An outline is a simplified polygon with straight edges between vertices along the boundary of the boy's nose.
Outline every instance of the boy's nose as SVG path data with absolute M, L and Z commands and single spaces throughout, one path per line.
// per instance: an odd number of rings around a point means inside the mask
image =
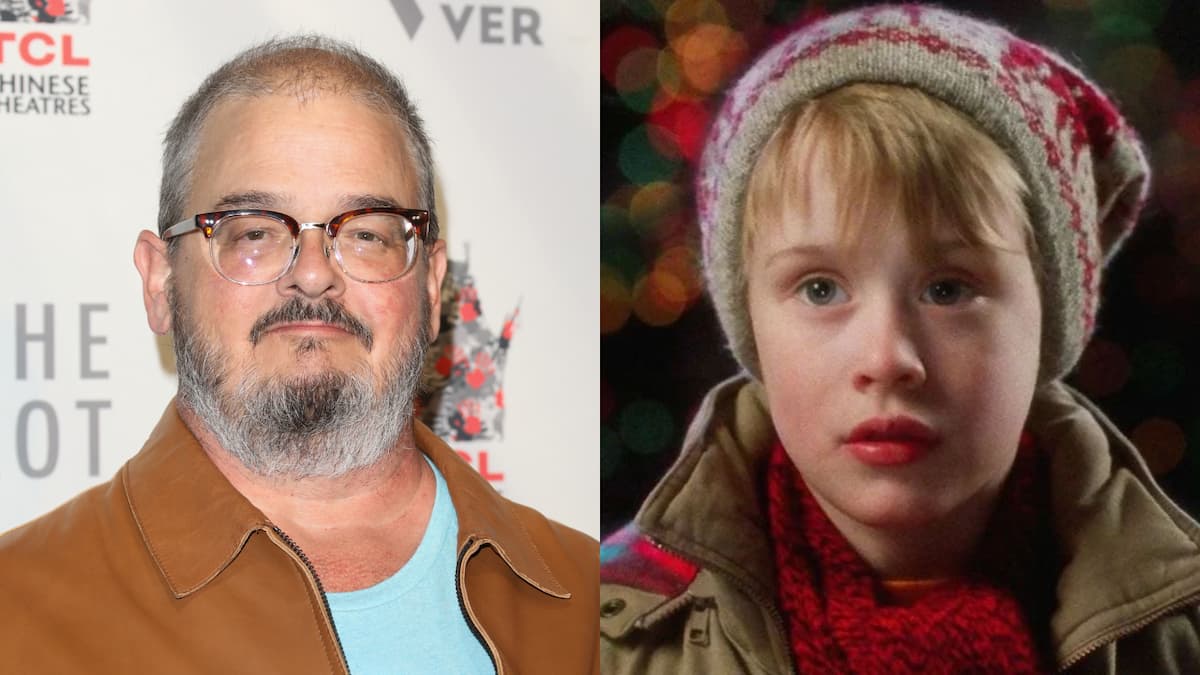
M 872 389 L 882 389 L 898 388 L 909 389 L 921 386 L 926 380 L 925 364 L 920 353 L 917 329 L 902 307 L 875 308 L 861 327 L 865 336 L 860 362 L 854 370 L 853 383 L 856 389 L 866 392 Z

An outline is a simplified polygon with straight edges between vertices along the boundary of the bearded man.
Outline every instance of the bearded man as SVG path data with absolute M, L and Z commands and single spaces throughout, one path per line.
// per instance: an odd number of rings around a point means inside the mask
M 426 347 L 438 331 L 446 251 L 438 235 L 429 140 L 401 82 L 383 66 L 347 45 L 312 35 L 252 47 L 214 72 L 184 104 L 166 136 L 158 232 L 141 232 L 133 252 L 151 330 L 174 335 L 179 391 L 141 451 L 108 482 L 0 538 L 1 645 L 8 673 L 598 673 L 598 549 L 595 540 L 504 499 L 411 413 Z

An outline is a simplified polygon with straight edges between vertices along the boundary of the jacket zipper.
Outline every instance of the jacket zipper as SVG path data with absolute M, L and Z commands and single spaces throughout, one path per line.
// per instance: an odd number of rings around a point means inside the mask
M 1064 672 L 1090 654 L 1105 645 L 1116 641 L 1138 631 L 1169 613 L 1186 606 L 1200 603 L 1200 593 L 1193 593 L 1135 621 L 1113 630 L 1108 634 L 1095 639 L 1078 649 L 1059 666 L 1058 671 Z
M 457 572 L 455 583 L 456 593 L 460 608 L 471 631 L 484 647 L 492 661 L 497 675 L 503 675 L 504 671 L 495 647 L 477 623 L 465 600 L 465 566 L 467 558 L 467 554 L 471 549 L 474 543 L 474 539 L 468 539 L 459 553 L 456 565 Z
M 272 528 L 295 553 L 307 570 L 318 592 L 324 609 L 325 615 L 333 634 L 342 665 L 346 673 L 350 672 L 346 656 L 332 613 L 322 582 L 307 556 L 297 544 L 283 531 L 277 526 L 271 525 Z
M 788 645 L 787 632 L 785 622 L 773 599 L 766 598 L 748 584 L 732 574 L 721 569 L 707 565 L 690 555 L 664 545 L 654 538 L 647 535 L 651 542 L 660 549 L 673 555 L 678 555 L 702 568 L 711 570 L 731 583 L 749 597 L 767 610 L 774 620 L 776 630 L 781 644 Z M 795 673 L 795 667 L 790 649 L 784 649 L 784 659 L 786 666 L 784 673 Z M 671 614 L 678 609 L 671 608 Z

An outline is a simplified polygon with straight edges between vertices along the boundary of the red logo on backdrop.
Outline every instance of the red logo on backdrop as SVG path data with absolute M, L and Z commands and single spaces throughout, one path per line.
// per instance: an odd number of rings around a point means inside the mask
M 0 0 L 0 21 L 7 22 L 48 23 L 88 23 L 91 0 Z
M 0 29 L 0 115 L 35 115 L 84 116 L 90 114 L 90 82 L 85 69 L 92 64 L 75 33 L 43 30 L 36 26 L 54 24 L 83 24 L 89 21 L 90 0 L 0 0 L 0 25 L 13 24 L 9 30 Z
M 13 62 L 14 57 L 21 63 L 31 66 L 61 65 L 66 66 L 90 66 L 90 58 L 76 53 L 74 36 L 68 34 L 54 35 L 39 31 L 21 33 L 0 31 L 0 64 L 8 65 Z
M 517 309 L 505 318 L 498 333 L 492 329 L 484 316 L 479 293 L 466 262 L 451 261 L 442 289 L 441 332 L 429 350 L 425 367 L 425 395 L 419 403 L 419 417 L 450 444 L 488 480 L 499 483 L 505 475 L 495 467 L 494 458 L 487 447 L 502 439 L 505 408 L 503 385 L 505 360 L 516 327 Z

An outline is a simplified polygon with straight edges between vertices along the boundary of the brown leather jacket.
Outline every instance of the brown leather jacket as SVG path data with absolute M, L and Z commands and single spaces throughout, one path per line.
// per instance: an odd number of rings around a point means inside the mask
M 347 673 L 347 667 L 320 583 L 300 550 L 225 480 L 208 459 L 171 404 L 142 450 L 109 481 L 84 493 L 50 513 L 0 537 L 0 671 L 16 673 L 288 673 Z M 457 582 L 462 608 L 502 675 L 598 673 L 598 542 L 502 497 L 426 427 L 416 422 L 415 441 L 444 474 L 459 520 Z

